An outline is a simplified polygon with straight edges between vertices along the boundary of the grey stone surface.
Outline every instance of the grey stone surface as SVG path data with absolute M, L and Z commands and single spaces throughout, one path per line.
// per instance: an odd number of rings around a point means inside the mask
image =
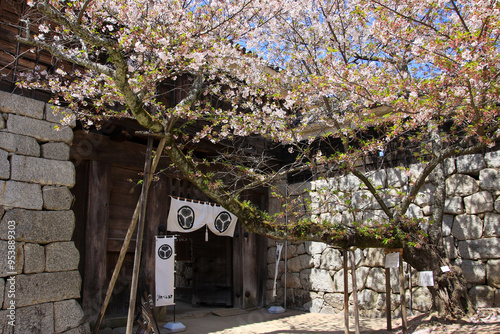
M 299 272 L 304 269 L 311 268 L 312 268 L 314 264 L 312 260 L 311 256 L 304 254 L 297 257 L 293 257 L 287 261 L 287 267 L 289 271 L 294 272 Z
M 487 152 L 484 157 L 485 162 L 488 168 L 500 168 L 500 151 L 496 151 L 494 152 Z
M 500 258 L 500 252 L 498 251 L 500 248 L 500 238 L 491 237 L 493 238 L 486 238 L 474 240 L 459 241 L 458 246 L 460 256 L 464 259 L 491 259 Z
M 416 164 L 411 164 L 409 167 L 409 178 L 411 182 L 415 182 L 420 176 L 422 172 L 424 169 L 424 165 L 421 163 L 414 163 Z M 430 174 L 426 181 L 432 181 L 431 175 Z
M 287 273 L 286 278 L 286 288 L 301 288 L 301 284 L 300 275 L 298 272 L 294 272 L 290 273 Z
M 311 286 L 311 290 L 317 291 L 332 292 L 333 292 L 333 282 L 331 277 L 328 271 L 320 269 L 309 269 L 311 270 L 309 278 Z
M 379 268 L 372 268 L 369 273 L 366 282 L 366 288 L 371 289 L 380 293 L 385 292 L 385 269 Z
M 79 252 L 75 246 L 73 241 L 68 242 L 58 242 L 49 244 L 45 246 L 46 262 L 45 270 L 48 272 L 76 270 L 78 267 L 80 256 Z
M 493 210 L 493 205 L 494 201 L 492 196 L 490 192 L 486 191 L 482 191 L 469 196 L 464 197 L 464 201 L 466 212 L 469 214 L 477 214 L 482 213 Z
M 358 189 L 361 183 L 361 181 L 357 177 L 352 174 L 349 174 L 338 178 L 339 190 L 342 191 L 353 191 Z
M 436 188 L 433 184 L 429 183 L 425 183 L 421 188 L 417 194 L 414 203 L 422 207 L 426 205 L 431 205 L 434 201 L 434 194 L 436 190 Z
M 482 236 L 483 228 L 483 222 L 477 215 L 471 215 L 465 214 L 463 215 L 459 215 L 455 217 L 452 229 L 452 235 L 459 240 L 463 240 L 478 239 Z
M 497 199 L 494 204 L 494 208 L 497 213 L 500 213 L 500 197 L 498 198 Z
M 31 273 L 39 273 L 45 271 L 45 251 L 44 247 L 38 244 L 34 243 L 26 243 L 24 246 L 24 273 L 28 274 Z
M 91 332 L 90 327 L 88 323 L 86 323 L 78 327 L 67 331 L 61 334 L 91 334 Z M 116 333 L 115 331 L 114 333 Z
M 63 186 L 45 186 L 42 188 L 43 200 L 43 205 L 44 209 L 49 210 L 68 210 L 70 209 L 74 199 L 74 197 L 71 192 L 67 187 Z
M 311 255 L 312 254 L 321 254 L 326 248 L 327 247 L 325 243 L 320 242 L 316 242 L 312 241 L 314 242 L 306 242 L 305 245 L 307 253 Z
M 10 245 L 8 241 L 0 240 L 0 277 L 6 277 L 17 274 L 22 273 L 24 264 L 23 261 L 24 256 L 23 243 L 19 242 L 14 243 L 11 241 Z M 14 260 L 16 263 L 9 263 L 9 260 Z M 15 254 L 10 253 L 8 252 L 14 250 L 15 250 Z M 13 258 L 10 256 L 16 256 Z M 7 236 L 7 233 L 4 235 Z
M 500 215 L 495 213 L 485 213 L 484 220 L 484 236 L 487 237 L 495 236 L 500 237 Z
M 456 158 L 456 165 L 458 173 L 469 173 L 478 172 L 486 166 L 484 159 L 482 154 L 472 154 L 470 155 L 460 156 Z
M 406 184 L 408 180 L 405 170 L 398 168 L 391 168 L 386 170 L 387 178 L 387 182 L 388 186 L 393 187 L 399 188 Z
M 495 288 L 500 289 L 500 260 L 496 259 L 491 259 L 487 261 L 486 267 L 487 277 L 487 281 L 488 285 Z
M 14 334 L 35 334 L 54 333 L 54 320 L 53 303 L 45 303 L 42 304 L 19 308 L 16 311 L 16 324 Z
M 414 309 L 420 312 L 425 312 L 429 311 L 432 307 L 432 296 L 428 289 L 424 287 L 418 287 L 413 293 L 412 305 Z
M 1 112 L 0 114 L 0 130 L 3 129 L 5 129 L 6 125 L 5 121 L 4 116 Z
M 424 217 L 424 215 L 422 209 L 418 206 L 412 203 L 412 204 L 409 205 L 408 209 L 405 214 L 408 217 L 414 219 L 420 219 Z
M 486 265 L 480 261 L 464 260 L 460 260 L 455 263 L 461 267 L 464 277 L 468 283 L 475 284 L 485 284 L 486 280 Z
M 487 168 L 480 171 L 479 176 L 479 182 L 481 189 L 488 190 L 500 190 L 500 172 L 496 169 L 491 168 Z
M 70 147 L 66 143 L 58 142 L 52 142 L 46 143 L 41 145 L 41 157 L 48 159 L 65 161 L 69 160 L 70 154 Z
M 354 207 L 361 210 L 373 210 L 380 209 L 380 206 L 370 191 L 366 190 L 358 190 L 360 191 L 355 191 L 352 195 L 351 199 L 353 207 Z
M 387 174 L 385 170 L 379 170 L 377 171 L 372 171 L 365 173 L 365 175 L 375 188 L 385 188 L 387 185 Z M 361 187 L 365 189 L 367 189 L 367 185 L 362 185 Z
M 73 112 L 69 109 L 65 108 L 61 108 L 58 111 L 54 106 L 50 104 L 46 104 L 45 109 L 45 118 L 46 120 L 54 123 L 67 125 L 73 128 L 76 126 L 76 118 Z
M 456 166 L 455 159 L 453 158 L 447 158 L 446 160 L 445 158 L 444 165 L 445 173 L 446 175 L 450 175 L 456 172 Z
M 470 176 L 462 174 L 455 174 L 446 179 L 446 192 L 447 196 L 451 197 L 456 196 L 467 196 L 472 194 L 478 191 L 479 187 L 478 183 L 475 179 Z
M 458 256 L 458 251 L 456 246 L 455 248 L 454 237 L 452 236 L 448 236 L 443 238 L 443 245 L 445 252 L 449 259 L 456 259 Z
M 361 267 L 356 270 L 356 281 L 357 289 L 363 289 L 367 286 L 367 282 L 369 278 L 370 272 L 370 268 L 366 267 Z M 344 270 L 338 270 L 333 276 L 333 286 L 334 292 L 344 292 Z M 352 285 L 352 275 L 351 270 L 348 270 L 348 291 L 350 294 L 353 290 Z
M 0 148 L 12 153 L 16 154 L 39 157 L 40 153 L 40 147 L 36 139 L 32 137 L 6 132 L 0 132 Z
M 364 250 L 364 252 L 365 260 L 363 265 L 369 267 L 383 267 L 385 262 L 385 256 L 384 251 L 383 249 L 373 248 L 369 248 Z
M 4 297 L 5 286 L 5 282 L 4 278 L 0 278 L 0 310 L 3 305 Z
M 375 308 L 378 300 L 379 294 L 376 292 L 372 290 L 368 289 L 364 289 L 364 290 L 359 291 L 357 295 L 358 302 L 358 306 L 360 310 L 369 310 Z
M 453 198 L 449 198 L 445 199 L 444 212 L 445 213 L 454 214 L 456 215 L 465 213 L 462 197 L 451 197 Z
M 75 222 L 75 217 L 73 211 L 35 211 L 19 209 L 14 209 L 7 212 L 2 219 L 0 226 L 0 239 L 7 235 L 7 222 L 11 220 L 16 221 L 16 240 L 21 241 L 45 244 L 46 243 L 61 241 L 70 241 L 72 236 Z
M 44 102 L 25 97 L 19 95 L 8 93 L 9 92 L 0 91 L 0 111 L 6 113 L 14 114 L 18 114 L 38 119 L 42 119 L 44 110 L 45 104 Z
M 332 248 L 326 248 L 321 255 L 321 260 L 320 269 L 333 270 L 340 270 L 343 266 L 343 259 L 340 251 L 336 249 Z
M 343 293 L 325 293 L 324 298 L 325 303 L 326 303 L 334 308 L 334 309 L 339 310 L 343 310 L 344 306 L 344 297 Z
M 7 127 L 10 132 L 21 134 L 36 138 L 37 140 L 42 142 L 57 141 L 64 142 L 68 144 L 71 144 L 73 137 L 73 133 L 71 127 L 61 127 L 58 131 L 55 127 L 55 124 L 47 121 L 34 119 L 16 115 L 10 115 L 7 123 Z
M 9 179 L 10 175 L 10 162 L 8 159 L 8 152 L 4 150 L 0 149 L 0 179 Z
M 77 301 L 73 299 L 53 303 L 54 305 L 54 330 L 58 333 L 66 331 L 71 329 L 76 328 L 82 324 L 84 319 L 84 313 L 81 307 Z
M 443 215 L 442 226 L 442 236 L 445 237 L 450 235 L 451 233 L 452 228 L 454 219 L 454 217 L 453 215 L 445 214 Z
M 79 298 L 80 296 L 81 279 L 78 271 L 69 271 L 65 272 L 43 273 L 25 275 L 18 275 L 16 278 L 17 287 L 16 294 L 16 302 L 19 307 L 69 299 Z
M 475 286 L 469 289 L 468 293 L 471 300 L 474 305 L 479 308 L 484 307 L 493 307 L 495 294 L 495 289 L 491 287 L 483 285 L 478 285 L 480 286 Z
M 44 185 L 62 185 L 70 187 L 74 186 L 75 182 L 75 167 L 70 161 L 62 161 L 50 160 L 39 158 L 15 155 L 11 157 L 11 179 L 18 181 L 35 182 Z
M 43 206 L 43 201 L 41 187 L 37 184 L 12 181 L 0 181 L 0 205 L 7 207 L 14 207 L 26 209 L 41 210 Z

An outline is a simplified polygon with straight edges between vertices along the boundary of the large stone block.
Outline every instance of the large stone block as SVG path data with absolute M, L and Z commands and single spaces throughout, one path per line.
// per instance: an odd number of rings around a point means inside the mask
M 493 211 L 493 205 L 494 201 L 492 196 L 490 192 L 486 191 L 482 191 L 469 196 L 464 197 L 464 201 L 466 212 L 469 214 L 477 214 L 486 212 Z
M 370 272 L 370 268 L 366 267 L 361 267 L 356 270 L 356 286 L 358 290 L 365 289 L 363 288 L 367 287 L 368 276 Z M 344 270 L 338 270 L 333 276 L 333 286 L 334 292 L 344 292 Z M 352 274 L 350 270 L 348 270 L 348 291 L 350 294 L 353 290 L 352 283 Z
M 16 311 L 16 320 L 14 334 L 39 334 L 54 333 L 54 320 L 53 303 L 45 303 L 41 304 L 19 308 Z
M 385 263 L 385 254 L 383 249 L 375 248 L 369 248 L 364 250 L 364 252 L 365 260 L 363 265 L 369 267 L 383 267 Z
M 434 200 L 434 194 L 436 190 L 436 187 L 431 183 L 426 183 L 419 191 L 416 196 L 415 199 L 414 203 L 419 206 L 423 207 L 424 206 L 433 204 Z
M 452 229 L 452 233 L 454 237 L 460 240 L 465 240 L 478 239 L 482 236 L 483 228 L 483 222 L 477 215 L 471 215 L 466 214 L 462 215 L 459 215 L 455 217 Z
M 90 327 L 88 323 L 85 323 L 76 328 L 71 329 L 61 334 L 91 334 L 91 332 Z
M 491 168 L 488 168 L 481 170 L 479 174 L 479 182 L 481 189 L 488 190 L 494 190 L 492 191 L 500 190 L 500 172 L 496 169 Z
M 49 210 L 68 210 L 70 209 L 74 199 L 74 197 L 68 188 L 64 186 L 45 186 L 42 188 L 43 200 L 43 205 L 44 209 Z
M 370 310 L 375 308 L 379 297 L 378 293 L 372 290 L 368 289 L 365 289 L 358 292 L 357 297 L 358 302 L 358 306 L 360 310 Z M 352 298 L 352 293 L 350 297 Z
M 408 180 L 405 170 L 398 168 L 391 168 L 386 170 L 387 178 L 387 183 L 389 187 L 401 188 L 402 187 L 407 184 Z
M 43 244 L 60 241 L 70 241 L 73 233 L 75 221 L 74 213 L 71 211 L 35 211 L 19 209 L 14 209 L 7 212 L 2 219 L 0 226 L 0 238 L 7 236 L 8 225 L 8 221 L 16 221 L 16 240 L 21 241 Z
M 75 183 L 75 167 L 70 161 L 62 161 L 50 160 L 39 158 L 14 155 L 11 159 L 11 176 L 12 180 L 38 183 L 44 185 L 62 185 L 70 187 L 73 187 Z
M 43 158 L 55 160 L 65 161 L 69 160 L 70 154 L 70 147 L 66 143 L 58 142 L 52 142 L 46 143 L 41 145 L 41 155 Z
M 325 250 L 327 246 L 325 243 L 319 242 L 306 242 L 305 244 L 307 253 L 311 255 L 316 254 L 320 254 Z
M 0 148 L 12 153 L 17 154 L 29 156 L 33 156 L 38 157 L 40 154 L 40 147 L 36 139 L 32 137 L 17 134 L 6 132 L 0 132 Z
M 449 236 L 451 233 L 452 228 L 454 219 L 454 216 L 452 215 L 445 214 L 443 215 L 442 224 L 442 236 L 445 237 Z
M 45 118 L 46 120 L 54 123 L 67 125 L 73 128 L 76 126 L 76 118 L 74 114 L 70 109 L 64 108 L 54 108 L 54 106 L 50 104 L 46 104 L 45 109 Z
M 26 275 L 20 275 L 16 276 L 16 282 L 17 286 L 16 295 L 16 305 L 20 307 L 25 306 L 69 299 L 80 298 L 81 278 L 78 271 L 68 271 L 66 272 L 42 273 Z
M 44 102 L 25 97 L 18 95 L 0 91 L 0 111 L 5 113 L 16 114 L 27 116 L 32 118 L 41 119 L 43 118 L 43 115 L 45 104 Z
M 320 269 L 333 270 L 340 270 L 343 266 L 343 261 L 341 253 L 339 250 L 332 248 L 326 248 L 321 255 L 321 260 Z
M 495 288 L 500 289 L 500 260 L 495 259 L 491 259 L 487 261 L 486 269 L 487 275 L 487 281 L 488 285 Z
M 311 256 L 307 254 L 305 254 L 292 258 L 287 261 L 287 269 L 292 272 L 299 272 L 304 269 L 311 268 L 312 268 L 314 264 L 312 260 L 313 260 Z
M 379 188 L 385 188 L 387 185 L 387 174 L 385 170 L 379 170 L 377 171 L 372 171 L 365 173 L 365 175 L 371 183 L 376 189 Z M 367 185 L 362 185 L 361 188 L 367 189 Z
M 13 275 L 22 273 L 24 264 L 23 261 L 24 256 L 23 243 L 19 242 L 10 241 L 10 245 L 8 241 L 0 240 L 0 277 L 7 277 Z M 16 253 L 12 253 L 13 250 Z M 4 234 L 7 236 L 7 233 Z M 15 262 L 8 262 L 13 261 Z
M 7 207 L 13 207 L 25 209 L 41 210 L 43 206 L 43 201 L 41 187 L 37 184 L 12 181 L 0 181 L 0 205 Z
M 494 152 L 489 152 L 485 154 L 484 159 L 486 163 L 487 167 L 492 168 L 500 168 L 500 151 L 496 151 Z
M 372 268 L 369 273 L 366 282 L 366 288 L 371 289 L 380 293 L 385 291 L 385 269 L 379 268 Z
M 39 273 L 45 271 L 45 248 L 39 244 L 31 243 L 26 243 L 24 246 L 24 274 L 33 273 Z
M 79 252 L 72 241 L 70 242 L 62 242 L 52 243 L 45 246 L 46 261 L 46 265 L 45 270 L 49 272 L 60 271 L 67 271 L 74 270 L 78 269 L 78 267 L 80 256 Z
M 325 293 L 324 298 L 325 303 L 329 305 L 338 311 L 343 310 L 344 306 L 344 294 L 342 293 Z
M 416 310 L 420 312 L 428 312 L 432 307 L 432 296 L 427 287 L 419 287 L 413 292 L 412 307 Z
M 469 175 L 460 174 L 456 174 L 446 179 L 446 192 L 447 196 L 451 197 L 456 196 L 467 196 L 477 192 L 479 190 L 479 186 L 477 181 Z
M 475 240 L 471 240 L 461 241 L 458 243 L 459 253 L 463 259 L 493 259 L 500 258 L 500 252 L 498 251 L 500 248 L 500 238 L 491 237 L 493 238 L 486 238 Z
M 470 155 L 460 156 L 456 158 L 456 165 L 458 173 L 469 173 L 478 172 L 486 166 L 483 155 L 481 154 L 472 154 Z
M 456 265 L 460 266 L 465 279 L 469 283 L 477 285 L 485 284 L 486 280 L 486 265 L 480 261 L 464 260 L 457 260 Z
M 333 281 L 328 271 L 320 269 L 311 269 L 309 277 L 311 287 L 310 289 L 314 291 L 333 292 Z
M 299 288 L 303 287 L 301 285 L 300 275 L 298 272 L 294 272 L 292 273 L 287 273 L 286 278 L 286 288 Z
M 54 328 L 55 332 L 60 333 L 71 329 L 76 328 L 82 324 L 84 319 L 84 313 L 79 303 L 73 299 L 53 303 L 54 305 Z
M 486 213 L 484 217 L 484 231 L 483 236 L 488 237 L 495 236 L 500 237 L 500 215 L 495 213 Z
M 457 215 L 465 213 L 462 197 L 453 197 L 451 198 L 447 198 L 445 201 L 444 209 L 444 213 L 447 213 Z
M 0 149 L 0 179 L 9 179 L 10 177 L 10 162 L 8 158 L 8 152 L 4 150 Z
M 413 204 L 410 204 L 405 214 L 408 218 L 415 219 L 420 219 L 424 217 L 423 210 L 418 206 L 412 203 Z
M 454 237 L 452 236 L 448 236 L 443 238 L 443 245 L 445 253 L 449 259 L 456 259 L 458 256 L 458 251 L 456 246 L 455 248 Z
M 57 141 L 71 144 L 73 137 L 72 129 L 68 127 L 60 127 L 60 129 L 55 129 L 55 124 L 47 121 L 34 119 L 16 115 L 10 115 L 7 124 L 9 132 L 26 135 L 35 138 L 41 142 Z
M 480 286 L 475 286 L 469 289 L 468 293 L 470 298 L 472 302 L 477 308 L 490 307 L 494 307 L 495 289 L 491 287 L 483 285 L 478 285 Z
M 3 305 L 4 298 L 5 284 L 5 280 L 4 278 L 0 278 L 0 310 Z M 5 319 L 4 317 L 3 319 Z
M 358 190 L 360 191 L 356 191 L 352 194 L 351 201 L 353 207 L 360 210 L 375 210 L 380 209 L 380 206 L 370 191 L 366 190 Z
M 339 190 L 342 191 L 353 191 L 358 189 L 361 183 L 361 182 L 358 177 L 357 177 L 352 174 L 349 174 L 338 178 Z

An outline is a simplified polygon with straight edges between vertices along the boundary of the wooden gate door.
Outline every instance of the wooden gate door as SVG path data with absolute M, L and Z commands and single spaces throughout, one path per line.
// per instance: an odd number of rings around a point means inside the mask
M 232 300 L 233 290 L 232 267 L 232 238 L 216 236 L 209 231 L 208 241 L 205 241 L 205 227 L 200 230 L 190 233 L 190 237 L 193 251 L 193 292 L 192 301 L 193 305 L 213 305 L 230 307 L 234 304 Z

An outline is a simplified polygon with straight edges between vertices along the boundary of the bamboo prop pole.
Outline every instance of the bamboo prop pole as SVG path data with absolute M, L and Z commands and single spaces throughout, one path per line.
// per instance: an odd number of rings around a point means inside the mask
M 399 280 L 400 288 L 401 308 L 402 324 L 403 334 L 408 334 L 407 314 L 406 307 L 405 289 L 404 282 L 403 257 L 400 251 L 399 256 Z
M 146 155 L 144 173 L 144 181 L 142 187 L 141 198 L 141 202 L 138 225 L 137 228 L 136 247 L 134 257 L 134 264 L 132 276 L 131 289 L 128 313 L 126 330 L 126 334 L 132 334 L 134 317 L 135 313 L 138 281 L 140 274 L 140 267 L 142 251 L 142 245 L 144 229 L 147 201 L 147 196 L 149 189 L 149 185 L 147 181 L 151 171 L 151 158 L 153 142 L 153 138 L 149 137 Z
M 349 334 L 349 318 L 348 289 L 348 257 L 347 250 L 343 250 L 343 259 L 344 281 L 344 318 L 345 330 L 345 334 Z
M 104 301 L 102 306 L 94 329 L 93 334 L 98 334 L 106 310 L 108 305 L 122 266 L 134 231 L 136 227 L 139 215 L 140 208 L 141 206 L 142 194 L 136 205 L 131 221 L 121 248 L 120 253 L 111 278 Z M 148 175 L 146 182 L 150 184 L 152 180 L 152 176 L 156 169 L 158 164 L 166 142 L 166 138 L 162 138 L 158 146 L 153 162 L 150 175 Z
M 356 266 L 355 262 L 354 251 L 349 251 L 351 260 L 351 271 L 352 277 L 353 299 L 354 312 L 355 322 L 355 332 L 356 334 L 360 334 L 359 313 L 357 295 L 356 273 Z
M 385 268 L 386 291 L 386 312 L 387 326 L 387 330 L 390 331 L 392 330 L 391 307 L 391 295 L 390 274 L 390 268 Z

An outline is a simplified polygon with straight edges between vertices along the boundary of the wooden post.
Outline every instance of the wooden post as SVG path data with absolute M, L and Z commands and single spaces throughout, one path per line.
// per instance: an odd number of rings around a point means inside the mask
M 94 329 L 94 334 L 98 333 L 106 310 L 110 300 L 115 284 L 117 280 L 131 240 L 134 231 L 136 227 L 139 215 L 139 211 L 141 206 L 142 199 L 142 194 L 138 201 L 130 224 L 128 229 L 116 264 L 109 284 L 105 298 Z M 150 184 L 152 179 L 152 175 L 156 169 L 158 164 L 166 142 L 166 138 L 162 138 L 158 146 L 153 163 L 149 177 L 147 179 L 147 183 Z
M 131 289 L 128 313 L 126 330 L 126 334 L 132 334 L 132 330 L 135 310 L 136 306 L 136 298 L 140 267 L 144 227 L 147 203 L 147 198 L 149 187 L 148 179 L 151 171 L 151 158 L 153 142 L 153 138 L 149 137 L 145 160 L 144 177 L 141 196 L 141 203 L 139 215 L 139 220 L 137 230 L 136 247 L 135 251 L 134 264 L 132 276 Z
M 355 332 L 356 334 L 360 334 L 359 321 L 359 315 L 357 298 L 357 294 L 356 273 L 356 266 L 355 262 L 354 251 L 350 251 L 351 263 L 352 284 L 353 292 L 354 318 L 355 316 Z
M 392 330 L 391 309 L 391 295 L 390 274 L 390 268 L 385 268 L 386 289 L 386 309 L 387 329 L 388 331 Z
M 412 284 L 412 275 L 411 268 L 410 264 L 407 264 L 408 271 L 409 275 L 409 291 L 410 295 L 409 304 L 410 315 L 413 315 L 413 301 Z
M 407 320 L 406 303 L 405 293 L 404 280 L 404 274 L 403 265 L 402 252 L 400 252 L 399 255 L 399 278 L 400 290 L 401 306 L 402 326 L 403 330 L 403 334 L 407 334 L 408 332 Z
M 343 258 L 344 280 L 344 316 L 345 330 L 345 334 L 349 334 L 349 310 L 348 297 L 349 299 L 348 290 L 348 257 L 347 250 L 343 250 Z

